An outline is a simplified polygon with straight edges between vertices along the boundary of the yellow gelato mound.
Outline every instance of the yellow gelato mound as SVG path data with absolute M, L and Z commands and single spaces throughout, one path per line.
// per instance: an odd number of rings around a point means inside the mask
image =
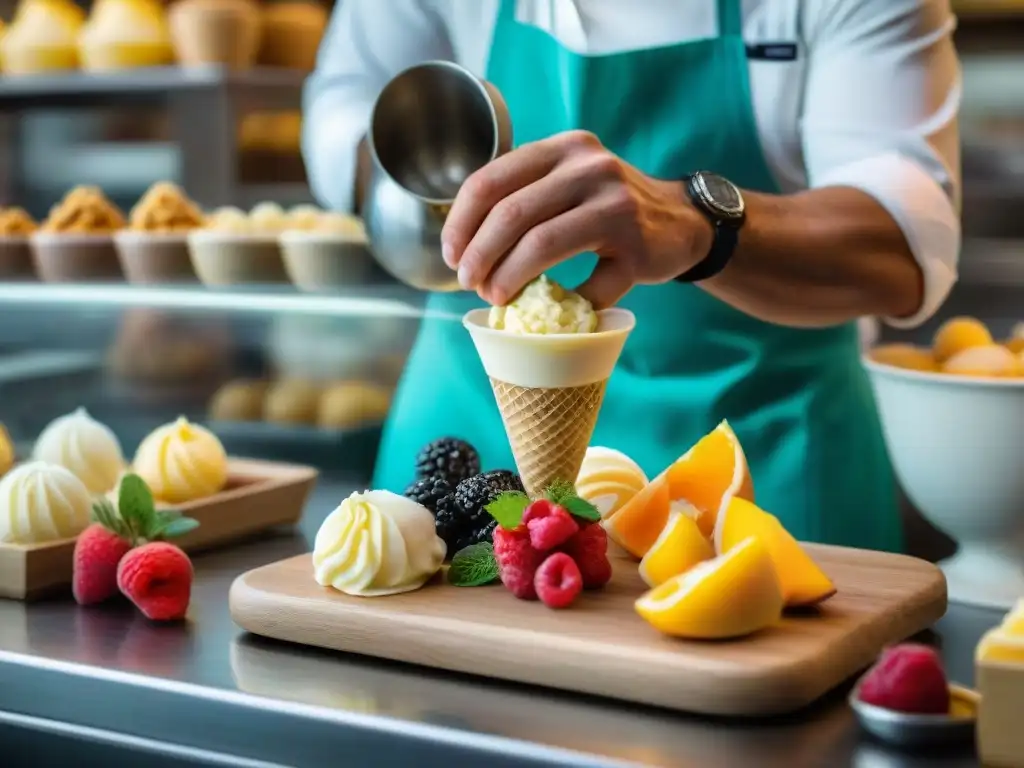
M 30 235 L 38 229 L 38 225 L 25 210 L 19 207 L 0 209 L 0 236 L 16 237 Z
M 233 234 L 264 235 L 275 235 L 290 228 L 291 218 L 280 205 L 272 202 L 262 202 L 255 206 L 248 214 L 240 209 L 233 207 L 223 207 L 215 210 L 207 216 L 205 228 L 209 230 Z
M 219 439 L 207 429 L 181 417 L 176 421 L 158 428 L 145 438 L 138 448 L 133 464 L 133 469 L 149 487 L 157 500 L 169 503 L 184 503 L 207 497 L 223 490 L 227 480 L 227 456 Z
M 566 334 L 595 332 L 599 320 L 590 302 L 578 294 L 565 289 L 544 274 L 526 286 L 520 294 L 507 305 L 492 308 L 489 317 L 490 328 L 520 334 Z
M 15 452 L 13 443 L 4 425 L 0 422 L 0 478 L 13 468 L 15 460 Z
M 133 208 L 130 214 L 130 229 L 155 233 L 170 233 L 187 231 L 203 226 L 205 218 L 198 206 L 192 201 L 174 184 L 167 182 L 158 182 L 152 186 Z
M 108 200 L 99 188 L 92 186 L 79 186 L 70 191 L 61 202 L 52 208 L 48 217 L 41 227 L 44 232 L 71 234 L 109 234 L 121 229 L 126 225 L 122 212 Z
M 78 35 L 85 22 L 85 12 L 71 0 L 23 0 L 18 6 L 12 23 L 0 42 L 0 65 L 6 74 L 26 74 L 77 68 L 79 63 L 77 44 Z
M 168 25 L 162 5 L 156 0 L 97 0 L 90 15 L 78 38 L 79 55 L 85 69 L 95 71 L 114 70 L 165 65 L 173 62 L 173 52 Z
M 394 594 L 418 589 L 440 569 L 447 551 L 444 541 L 437 536 L 433 516 L 425 507 L 405 497 L 386 491 L 378 490 L 352 494 L 327 516 L 316 535 L 313 552 L 314 578 L 319 585 L 336 589 L 350 595 L 368 597 Z

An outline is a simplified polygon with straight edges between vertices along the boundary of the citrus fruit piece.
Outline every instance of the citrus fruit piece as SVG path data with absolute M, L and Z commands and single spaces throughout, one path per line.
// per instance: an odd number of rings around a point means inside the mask
M 637 613 L 653 627 L 664 634 L 691 639 L 724 639 L 744 636 L 773 625 L 781 618 L 783 599 L 780 585 L 767 548 L 751 536 L 725 554 L 701 563 L 645 593 L 634 603 Z
M 733 498 L 719 518 L 714 537 L 715 548 L 719 555 L 727 553 L 751 536 L 764 544 L 775 566 L 787 607 L 809 606 L 822 602 L 836 593 L 835 585 L 776 518 L 745 499 Z
M 872 360 L 881 364 L 909 370 L 935 372 L 939 370 L 939 366 L 931 351 L 927 349 L 908 344 L 897 343 L 878 346 L 870 351 L 869 356 Z
M 702 534 L 694 518 L 696 510 L 684 502 L 673 502 L 668 521 L 653 545 L 643 557 L 639 566 L 639 574 L 648 586 L 655 587 L 682 573 L 686 572 L 699 563 L 714 557 L 715 553 L 710 541 Z
M 754 490 L 742 447 L 727 421 L 723 421 L 607 519 L 603 523 L 611 539 L 637 558 L 642 558 L 657 539 L 668 520 L 671 501 L 686 501 L 697 510 L 697 524 L 706 537 L 711 537 L 719 511 L 734 495 L 753 500 Z
M 1017 375 L 1020 370 L 1020 359 L 1005 347 L 997 344 L 991 344 L 984 346 L 977 346 L 962 350 L 948 359 L 942 366 L 942 372 L 949 374 L 968 376 L 1000 377 Z
M 600 512 L 604 519 L 619 509 L 645 486 L 648 480 L 644 472 L 632 459 L 622 452 L 606 447 L 592 446 L 587 449 L 576 483 L 576 489 L 579 496 L 594 505 Z
M 932 353 L 939 363 L 943 363 L 958 353 L 970 348 L 975 347 L 992 345 L 994 341 L 987 327 L 977 319 L 966 317 L 955 317 L 948 320 L 941 325 L 934 336 Z
M 1005 342 L 1005 346 L 1012 352 L 1019 355 L 1024 353 L 1024 337 L 1019 337 L 1015 338 L 1011 338 Z
M 1001 627 L 997 627 L 988 631 L 980 640 L 976 648 L 975 657 L 976 661 L 999 662 L 1017 664 L 1024 664 L 1024 638 L 1012 636 Z

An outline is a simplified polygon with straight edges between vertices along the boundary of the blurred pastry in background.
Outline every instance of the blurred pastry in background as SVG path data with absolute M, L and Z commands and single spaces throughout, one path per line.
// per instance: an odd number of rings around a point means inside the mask
M 7 237 L 22 237 L 30 235 L 38 229 L 38 225 L 26 211 L 18 206 L 9 208 L 0 208 L 0 236 Z
M 205 222 L 205 217 L 199 207 L 175 184 L 168 182 L 158 182 L 151 186 L 130 212 L 129 225 L 132 230 L 161 233 L 185 232 L 203 226 Z
M 322 390 L 320 386 L 310 381 L 298 379 L 286 379 L 275 383 L 268 389 L 263 405 L 263 418 L 268 422 L 283 425 L 313 425 L 317 423 L 318 412 Z
M 289 217 L 281 206 L 272 202 L 262 202 L 253 207 L 249 213 L 237 208 L 228 206 L 216 209 L 206 216 L 204 229 L 231 234 L 245 234 L 276 235 L 288 227 Z
M 209 213 L 205 218 L 204 228 L 213 231 L 235 234 L 248 234 L 251 229 L 248 216 L 244 210 L 231 206 L 224 206 Z
M 255 233 L 275 234 L 280 232 L 288 227 L 288 216 L 279 204 L 272 202 L 261 202 L 252 208 L 249 214 L 249 222 L 252 229 Z
M 316 229 L 324 212 L 314 205 L 300 205 L 292 208 L 287 213 L 289 229 L 310 231 Z
M 109 201 L 97 186 L 78 186 L 70 191 L 61 202 L 51 208 L 49 215 L 41 227 L 42 232 L 65 234 L 110 234 L 125 227 L 125 219 L 120 210 Z
M 341 238 L 350 242 L 367 244 L 368 238 L 363 221 L 357 217 L 347 214 L 332 212 L 323 212 L 314 226 L 315 231 Z
M 252 67 L 259 47 L 260 21 L 259 5 L 253 0 L 177 0 L 169 10 L 169 21 L 175 54 L 180 64 L 186 66 L 222 65 L 232 69 L 243 70 Z
M 261 38 L 258 56 L 258 63 L 266 66 L 283 67 L 309 71 L 314 68 L 317 51 L 328 21 L 328 12 L 319 2 L 286 1 L 269 3 L 261 11 Z
M 392 396 L 390 389 L 364 382 L 342 382 L 329 387 L 321 396 L 317 417 L 317 425 L 322 428 L 342 430 L 384 421 L 389 410 Z
M 221 387 L 213 397 L 209 406 L 209 419 L 216 421 L 259 421 L 263 419 L 264 404 L 269 384 L 263 380 L 233 380 Z
M 374 361 L 372 368 L 373 379 L 377 382 L 393 388 L 399 381 L 408 359 L 408 349 L 402 353 L 383 356 Z
M 89 18 L 78 37 L 79 54 L 83 69 L 91 71 L 109 71 L 172 64 L 174 59 L 168 24 L 162 3 L 157 0 L 95 0 Z
M 107 363 L 112 372 L 120 378 L 151 384 L 170 384 L 185 383 L 198 385 L 220 376 L 228 356 L 229 337 L 225 327 L 208 319 L 191 321 L 148 308 L 133 308 L 124 313 L 117 335 L 108 353 Z
M 239 148 L 244 152 L 272 152 L 282 154 L 296 154 L 300 151 L 301 133 L 301 113 L 294 110 L 277 112 L 252 112 L 245 115 L 240 122 L 238 140 Z
M 0 422 L 0 478 L 13 467 L 15 460 L 15 453 L 14 446 L 9 434 L 4 425 Z
M 76 69 L 79 64 L 77 40 L 85 21 L 85 12 L 71 0 L 21 0 L 15 12 L 13 22 L 0 40 L 0 66 L 5 74 L 27 74 Z

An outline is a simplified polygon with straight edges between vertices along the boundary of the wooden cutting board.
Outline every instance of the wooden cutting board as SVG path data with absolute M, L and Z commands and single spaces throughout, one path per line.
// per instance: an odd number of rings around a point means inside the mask
M 899 641 L 933 624 L 946 610 L 946 583 L 941 571 L 930 563 L 906 556 L 809 544 L 807 550 L 835 582 L 839 592 L 819 609 L 787 616 L 780 625 L 747 638 L 725 642 L 684 641 L 660 635 L 633 611 L 633 601 L 646 590 L 634 562 L 616 555 L 614 578 L 604 590 L 585 594 L 568 610 L 554 611 L 536 602 L 518 601 L 500 585 L 457 589 L 439 578 L 419 591 L 389 597 L 355 598 L 315 584 L 310 555 L 300 556 L 251 570 L 237 578 L 230 591 L 230 612 L 237 625 L 254 634 L 291 642 L 700 713 L 740 716 L 764 716 L 792 711 L 810 703 L 869 664 L 886 644 Z

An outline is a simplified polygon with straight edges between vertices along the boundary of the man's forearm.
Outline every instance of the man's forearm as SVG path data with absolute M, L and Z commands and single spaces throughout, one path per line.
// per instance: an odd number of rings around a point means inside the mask
M 858 189 L 833 186 L 785 196 L 745 192 L 747 215 L 733 259 L 723 272 L 701 284 L 705 290 L 733 306 L 760 319 L 786 325 L 812 327 L 827 326 L 865 316 L 909 316 L 919 308 L 923 295 L 923 278 L 899 226 L 875 199 Z

